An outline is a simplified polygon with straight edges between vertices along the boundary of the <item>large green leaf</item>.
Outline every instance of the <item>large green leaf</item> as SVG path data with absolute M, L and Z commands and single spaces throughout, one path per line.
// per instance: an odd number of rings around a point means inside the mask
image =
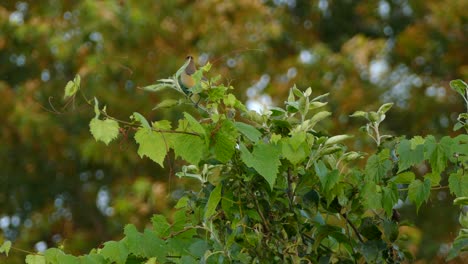
M 382 187 L 383 194 L 382 197 L 382 205 L 387 215 L 387 216 L 391 217 L 394 205 L 398 202 L 398 190 L 395 184 L 390 184 L 390 186 L 386 187 Z
M 390 181 L 395 183 L 398 184 L 410 184 L 415 179 L 415 175 L 414 173 L 410 171 L 406 171 L 406 172 L 401 173 L 390 179 Z
M 335 185 L 338 181 L 339 177 L 339 171 L 335 169 L 336 170 L 329 171 L 322 160 L 321 160 L 316 163 L 315 164 L 315 171 L 321 183 L 323 191 L 326 193 L 330 192 L 330 191 Z
M 164 215 L 161 215 L 157 214 L 159 215 L 154 215 L 151 219 L 153 229 L 158 237 L 165 237 L 169 235 L 170 233 L 170 225 Z
M 112 263 L 121 264 L 125 264 L 129 253 L 127 248 L 124 243 L 122 239 L 121 241 L 111 241 L 105 242 L 103 247 L 100 251 L 101 254 L 108 260 Z
M 467 94 L 468 86 L 463 80 L 459 79 L 455 80 L 450 81 L 450 87 L 461 95 L 466 98 Z
M 205 219 L 209 219 L 211 217 L 216 213 L 216 209 L 221 199 L 222 185 L 220 184 L 218 184 L 212 191 L 210 194 L 206 207 L 205 213 L 204 216 Z
M 459 236 L 456 238 L 447 256 L 447 258 L 446 260 L 448 261 L 460 255 L 461 252 L 465 252 L 468 251 L 468 234 L 460 232 Z
M 405 139 L 400 142 L 397 147 L 396 151 L 399 156 L 398 165 L 398 173 L 399 173 L 409 168 L 414 165 L 421 163 L 424 159 L 424 147 L 421 143 L 421 145 L 416 145 L 414 149 L 412 147 L 411 141 Z
M 457 172 L 450 174 L 449 179 L 449 188 L 451 193 L 455 194 L 456 197 L 461 197 L 468 196 L 468 173 L 463 170 L 464 169 L 459 169 Z
M 72 255 L 68 255 L 66 254 L 62 251 L 58 249 L 54 248 L 50 248 L 45 251 L 44 254 L 46 261 L 46 263 L 51 263 L 76 264 L 80 264 L 80 262 L 79 258 Z
M 300 132 L 293 133 L 290 137 L 286 137 L 281 140 L 281 148 L 283 157 L 289 160 L 293 164 L 297 164 L 305 160 L 308 156 L 310 152 L 310 149 L 306 141 L 307 136 L 305 131 L 298 131 Z
M 408 188 L 408 196 L 409 200 L 415 203 L 417 207 L 417 211 L 418 211 L 421 204 L 429 198 L 431 185 L 431 180 L 429 179 L 425 179 L 424 182 L 419 181 L 421 180 L 416 180 L 411 183 Z
M 169 140 L 171 148 L 173 148 L 176 156 L 180 157 L 186 161 L 192 164 L 198 164 L 207 150 L 207 147 L 203 139 L 198 136 L 189 134 L 181 134 L 175 133 L 171 134 L 169 133 L 165 133 L 166 140 Z
M 188 127 L 187 127 L 189 131 L 192 131 L 201 135 L 205 135 L 205 133 L 206 133 L 204 128 L 199 122 L 199 121 L 189 114 L 185 112 L 184 113 L 185 120 L 189 121 L 188 122 Z M 180 125 L 179 128 L 180 129 L 181 129 Z
M 119 126 L 117 122 L 113 120 L 109 119 L 101 120 L 97 118 L 93 118 L 90 123 L 90 125 L 89 123 L 91 135 L 92 134 L 96 141 L 101 141 L 105 143 L 107 145 L 118 136 L 119 132 Z
M 454 142 L 450 137 L 443 137 L 438 144 L 435 139 L 432 135 L 426 138 L 424 145 L 424 155 L 426 159 L 428 159 L 431 166 L 433 172 L 441 172 L 445 169 L 448 158 L 451 156 L 451 152 L 452 146 Z
M 241 158 L 242 160 L 247 166 L 252 167 L 268 182 L 271 189 L 272 189 L 275 183 L 278 172 L 278 168 L 280 164 L 280 152 L 276 145 L 268 144 L 259 141 L 254 147 L 254 148 L 251 154 L 244 144 L 240 144 Z
M 161 132 L 156 132 L 151 129 L 145 128 L 140 128 L 135 135 L 135 141 L 139 144 L 138 153 L 140 157 L 146 156 L 152 160 L 157 163 L 162 167 L 164 167 L 163 162 L 168 151 L 169 147 L 168 141 L 164 137 Z
M 134 225 L 129 224 L 125 226 L 124 230 L 125 238 L 125 243 L 130 252 L 136 256 L 141 257 L 147 258 L 156 257 L 159 262 L 164 263 L 166 259 L 165 241 L 157 237 L 157 235 L 152 231 L 148 229 L 145 229 L 144 233 L 139 233 Z
M 30 254 L 26 256 L 25 263 L 28 264 L 46 264 L 46 258 L 44 256 L 35 254 Z
M 366 179 L 377 183 L 381 181 L 386 175 L 392 165 L 390 158 L 389 149 L 385 149 L 378 154 L 376 154 L 372 155 L 368 160 L 365 169 L 366 175 Z
M 8 256 L 12 244 L 11 241 L 7 240 L 8 241 L 4 241 L 2 245 L 0 247 L 0 253 L 5 253 L 6 256 Z
M 248 124 L 241 122 L 236 122 L 235 125 L 238 131 L 248 138 L 250 140 L 255 143 L 259 140 L 262 135 L 260 131 L 259 131 L 254 127 Z
M 238 132 L 236 128 L 232 122 L 228 120 L 223 120 L 221 127 L 216 133 L 214 137 L 214 152 L 216 157 L 220 162 L 224 163 L 230 160 L 235 151 L 235 149 L 237 142 L 237 137 L 239 136 Z
M 381 209 L 382 207 L 382 198 L 381 187 L 370 181 L 365 183 L 361 191 L 361 196 L 362 202 L 365 208 L 368 209 Z

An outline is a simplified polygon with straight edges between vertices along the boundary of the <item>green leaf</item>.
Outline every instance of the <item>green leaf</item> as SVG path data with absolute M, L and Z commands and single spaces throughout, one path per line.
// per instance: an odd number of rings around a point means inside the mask
M 351 135 L 338 135 L 329 138 L 325 141 L 324 145 L 327 145 L 336 144 L 340 142 L 354 137 Z
M 387 216 L 391 217 L 392 215 L 394 205 L 398 202 L 398 190 L 395 184 L 390 184 L 390 186 L 388 187 L 382 187 L 383 194 L 382 197 L 382 205 L 387 215 Z
M 95 117 L 96 119 L 99 118 L 100 114 L 99 105 L 99 103 L 96 97 L 94 97 L 94 107 Z
M 171 122 L 168 120 L 161 120 L 152 123 L 152 127 L 157 130 L 170 130 L 172 129 Z
M 121 241 L 109 241 L 104 243 L 103 247 L 100 251 L 100 254 L 103 256 L 112 263 L 121 264 L 125 264 L 129 253 L 127 248 L 124 243 L 122 239 Z
M 454 131 L 456 131 L 464 127 L 464 124 L 460 122 L 458 122 L 454 125 L 453 130 Z
M 44 256 L 35 254 L 30 254 L 26 256 L 25 263 L 28 264 L 46 264 L 46 260 Z M 58 263 L 57 261 L 56 263 Z
M 197 165 L 200 161 L 207 150 L 207 146 L 205 144 L 204 140 L 199 137 L 200 136 L 185 134 L 171 134 L 165 133 L 166 138 L 169 140 L 171 148 L 173 148 L 175 153 L 176 157 L 180 157 L 191 164 Z
M 137 112 L 134 112 L 130 118 L 138 122 L 145 128 L 150 129 L 151 127 L 150 125 L 144 116 Z
M 153 131 L 147 128 L 139 128 L 135 135 L 135 140 L 139 145 L 138 151 L 138 155 L 142 158 L 146 156 L 152 160 L 157 163 L 162 167 L 164 167 L 163 163 L 169 147 L 168 144 L 167 139 L 165 139 L 161 133 Z
M 415 177 L 415 174 L 413 173 L 414 172 L 408 171 L 399 174 L 389 180 L 397 184 L 409 184 L 414 181 Z
M 418 211 L 421 204 L 429 198 L 430 193 L 431 183 L 430 179 L 425 179 L 424 182 L 419 181 L 421 180 L 416 180 L 411 183 L 408 188 L 408 196 L 409 200 L 415 203 L 417 207 L 417 211 Z
M 467 95 L 466 95 L 468 87 L 468 86 L 463 80 L 459 79 L 455 80 L 452 80 L 450 83 L 450 87 L 461 95 L 462 95 L 465 99 Z
M 366 164 L 365 170 L 366 174 L 366 179 L 377 183 L 381 181 L 386 175 L 390 168 L 391 168 L 392 164 L 390 160 L 390 154 L 388 149 L 384 149 L 384 150 L 377 154 L 372 155 L 368 160 Z
M 78 258 L 80 264 L 106 264 L 108 263 L 102 255 L 94 253 L 90 253 L 87 255 L 79 256 Z
M 446 260 L 448 261 L 460 255 L 461 252 L 465 252 L 468 251 L 468 236 L 464 234 L 460 234 L 455 240 L 447 256 Z
M 131 224 L 125 226 L 124 230 L 125 238 L 125 243 L 129 251 L 134 255 L 138 257 L 149 258 L 156 257 L 159 263 L 165 263 L 166 259 L 165 241 L 157 237 L 157 235 L 152 231 L 146 228 L 143 234 L 138 232 L 135 226 Z
M 328 96 L 329 94 L 330 93 L 326 93 L 321 95 L 320 95 L 312 99 L 312 102 L 321 100 L 322 99 Z
M 209 219 L 216 213 L 216 209 L 221 199 L 222 185 L 220 184 L 218 184 L 212 191 L 210 194 L 206 207 L 205 213 L 204 215 L 204 219 L 208 220 Z
M 184 111 L 184 116 L 185 118 L 188 122 L 188 129 L 192 131 L 201 135 L 205 135 L 206 133 L 204 128 L 194 117 L 189 114 L 185 112 Z
M 380 263 L 379 259 L 379 255 L 381 257 L 382 253 L 386 248 L 387 244 L 383 241 L 378 239 L 379 240 L 369 240 L 364 243 L 360 245 L 359 251 L 361 252 L 364 257 L 366 261 L 366 263 Z
M 300 145 L 296 144 L 296 141 L 298 136 L 296 133 L 296 135 L 290 138 L 283 138 L 281 141 L 281 149 L 283 157 L 287 159 L 293 164 L 298 164 L 303 161 L 307 158 L 309 153 L 309 149 L 307 144 L 304 144 L 304 140 Z M 305 140 L 305 137 L 302 139 Z
M 377 112 L 380 114 L 384 114 L 389 110 L 392 108 L 393 104 L 394 103 L 388 103 L 384 104 L 379 108 Z
M 292 163 L 297 164 L 304 160 L 309 156 L 310 150 L 308 145 L 306 141 L 307 135 L 305 131 L 299 131 L 297 132 L 293 132 L 290 137 L 286 137 L 281 140 L 281 147 L 282 155 Z M 275 139 L 272 135 L 272 143 Z
M 169 108 L 174 106 L 178 104 L 179 102 L 179 100 L 171 99 L 166 99 L 164 100 L 155 106 L 152 110 L 156 110 L 162 108 Z
M 355 112 L 351 115 L 349 116 L 352 117 L 362 117 L 368 119 L 370 118 L 368 116 L 370 115 L 366 112 L 362 111 L 357 111 Z
M 310 119 L 310 128 L 312 128 L 320 121 L 326 118 L 331 115 L 331 112 L 326 111 L 322 111 L 317 113 Z
M 243 134 L 245 136 L 250 140 L 256 144 L 262 135 L 256 128 L 248 124 L 241 122 L 235 122 L 235 126 L 239 132 Z
M 81 79 L 79 75 L 77 74 L 74 79 L 73 81 L 69 81 L 66 86 L 65 89 L 64 95 L 64 99 L 67 99 L 75 95 L 78 90 L 80 89 L 80 85 Z
M 55 263 L 66 264 L 82 264 L 79 262 L 81 262 L 79 258 L 75 256 L 66 254 L 60 254 L 62 255 L 57 255 L 57 262 Z M 46 262 L 48 262 L 48 258 L 46 258 Z
M 236 128 L 232 122 L 228 120 L 223 120 L 220 128 L 214 137 L 214 152 L 216 157 L 220 162 L 225 163 L 230 160 L 235 151 L 235 149 L 237 142 L 238 132 Z
M 328 104 L 327 102 L 310 102 L 309 105 L 309 110 L 313 110 L 324 106 Z
M 194 256 L 201 258 L 209 248 L 209 243 L 208 245 L 207 241 L 203 240 L 200 239 L 190 245 L 189 250 L 190 253 Z M 200 263 L 198 262 L 193 262 L 196 263 Z M 184 261 L 183 263 L 185 263 Z
M 463 206 L 461 205 L 465 206 L 468 205 L 468 197 L 459 197 L 455 199 L 454 200 L 454 205 L 460 205 Z
M 464 173 L 463 169 L 459 169 L 456 173 L 451 173 L 448 180 L 449 182 L 449 186 L 450 192 L 454 194 L 457 197 L 461 197 L 468 196 L 468 175 L 466 172 Z
M 164 215 L 153 215 L 153 216 L 151 219 L 153 229 L 158 237 L 162 238 L 168 236 L 170 233 L 170 225 Z
M 362 221 L 360 227 L 359 225 L 359 230 L 362 236 L 363 236 L 370 241 L 377 241 L 381 240 L 382 233 L 377 224 L 371 217 L 365 217 L 360 221 Z
M 331 225 L 324 224 L 326 225 L 319 225 L 316 229 L 314 236 L 316 240 L 315 241 L 313 245 L 313 249 L 316 250 L 320 245 L 323 240 L 329 236 L 333 236 L 333 234 L 338 234 L 336 233 L 342 234 L 341 228 Z
M 412 166 L 421 163 L 424 159 L 424 146 L 422 145 L 417 145 L 415 149 L 412 149 L 412 146 L 411 141 L 405 139 L 400 142 L 397 147 L 396 151 L 399 156 L 398 163 L 398 173 L 399 173 L 406 170 Z
M 96 118 L 93 118 L 90 123 L 90 125 L 89 123 L 91 135 L 92 134 L 96 141 L 101 141 L 105 143 L 107 145 L 118 136 L 119 132 L 119 126 L 117 122 L 113 120 L 110 119 L 100 120 Z
M 11 241 L 7 240 L 5 241 L 4 241 L 2 245 L 0 247 L 0 253 L 5 253 L 6 256 L 8 256 L 12 244 Z
M 228 107 L 235 107 L 237 101 L 238 101 L 234 94 L 228 94 L 223 100 L 224 104 Z
M 431 182 L 431 186 L 438 186 L 440 185 L 441 177 L 440 173 L 434 172 L 430 172 L 432 173 L 428 173 L 425 175 L 424 176 L 425 179 L 429 179 Z
M 175 83 L 171 78 L 172 82 L 166 82 L 144 86 L 144 87 L 140 89 L 142 89 L 146 91 L 153 92 L 158 92 L 166 88 L 170 88 L 174 86 Z
M 425 141 L 426 140 L 422 137 L 420 136 L 416 136 L 414 137 L 410 140 L 411 142 L 411 149 L 413 150 L 419 145 L 423 145 Z
M 394 242 L 398 237 L 399 233 L 399 228 L 398 224 L 393 221 L 389 220 L 384 220 L 383 225 L 384 232 L 385 236 L 390 242 Z
M 330 191 L 336 184 L 338 182 L 339 176 L 339 171 L 337 170 L 328 171 L 325 164 L 322 160 L 319 160 L 319 161 L 315 163 L 315 171 L 321 183 L 323 191 L 326 193 Z
M 45 258 L 47 261 L 47 263 L 60 263 L 59 261 L 61 256 L 65 255 L 66 254 L 62 251 L 56 248 L 49 248 L 43 253 Z
M 447 160 L 451 155 L 451 149 L 454 142 L 451 138 L 446 136 L 441 139 L 438 144 L 435 139 L 432 135 L 427 137 L 424 146 L 424 157 L 429 160 L 431 167 L 433 172 L 442 172 L 446 166 Z
M 461 213 L 460 211 L 459 220 L 458 218 L 459 222 L 459 223 L 462 227 L 463 228 L 468 228 L 468 212 L 464 213 L 463 210 Z M 467 196 L 466 198 L 468 198 Z
M 361 197 L 363 204 L 366 209 L 381 209 L 382 207 L 381 200 L 382 202 L 382 195 L 380 186 L 377 185 L 373 182 L 366 182 L 363 187 L 361 191 Z
M 280 158 L 280 152 L 276 145 L 266 144 L 260 141 L 254 146 L 253 152 L 251 154 L 244 144 L 240 144 L 241 158 L 248 167 L 253 167 L 269 184 L 272 190 L 276 180 L 280 163 L 279 156 Z

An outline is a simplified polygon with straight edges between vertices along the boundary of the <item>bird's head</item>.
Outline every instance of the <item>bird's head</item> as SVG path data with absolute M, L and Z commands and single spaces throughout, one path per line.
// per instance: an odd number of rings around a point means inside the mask
M 185 70 L 185 73 L 189 75 L 191 75 L 196 72 L 196 67 L 194 62 L 194 58 L 190 55 L 189 54 L 186 58 L 189 62 Z

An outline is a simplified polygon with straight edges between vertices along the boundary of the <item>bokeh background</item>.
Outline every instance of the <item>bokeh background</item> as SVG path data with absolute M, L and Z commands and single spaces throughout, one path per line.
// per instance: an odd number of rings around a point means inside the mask
M 458 113 L 465 111 L 462 101 L 447 85 L 453 78 L 468 79 L 468 0 L 381 0 L 377 1 L 329 0 L 308 1 L 282 0 L 195 1 L 173 0 L 144 1 L 104 0 L 63 1 L 59 0 L 26 1 L 4 0 L 0 2 L 0 239 L 12 239 L 16 248 L 34 251 L 60 246 L 74 254 L 84 253 L 108 240 L 120 238 L 124 224 L 133 223 L 142 228 L 154 213 L 170 214 L 170 209 L 186 184 L 147 159 L 139 159 L 132 137 L 123 135 L 109 146 L 95 142 L 89 132 L 88 124 L 94 113 L 80 95 L 72 102 L 63 102 L 63 89 L 76 73 L 81 74 L 83 94 L 89 98 L 96 96 L 107 108 L 109 114 L 125 120 L 136 110 L 151 120 L 178 118 L 183 110 L 179 108 L 151 111 L 153 107 L 171 93 L 151 94 L 138 89 L 175 73 L 189 53 L 195 57 L 200 66 L 209 61 L 213 64 L 210 76 L 221 74 L 222 82 L 231 84 L 237 97 L 259 111 L 269 105 L 282 105 L 289 88 L 295 84 L 301 89 L 312 87 L 314 95 L 330 92 L 328 110 L 333 112 L 333 119 L 323 126 L 330 133 L 352 133 L 359 136 L 350 149 L 376 151 L 371 141 L 358 131 L 361 122 L 347 117 L 356 110 L 374 110 L 387 101 L 396 103 L 384 123 L 384 131 L 396 135 L 455 135 L 452 129 Z M 412 250 L 420 263 L 441 262 L 458 228 L 458 210 L 450 206 L 452 198 L 446 190 L 434 191 L 428 204 L 415 215 L 413 206 L 406 205 L 401 208 L 402 218 L 416 223 L 409 230 Z M 13 249 L 8 259 L 0 257 L 0 263 L 23 263 L 25 254 Z M 170 160 L 165 168 L 179 169 L 181 164 Z

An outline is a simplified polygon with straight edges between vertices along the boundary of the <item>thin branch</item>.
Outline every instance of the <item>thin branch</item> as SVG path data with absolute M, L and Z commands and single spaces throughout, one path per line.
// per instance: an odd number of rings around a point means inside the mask
M 161 239 L 166 240 L 170 238 L 172 238 L 180 234 L 188 231 L 192 229 L 201 229 L 206 231 L 210 231 L 204 227 L 200 226 L 190 226 L 183 228 L 183 229 L 176 232 L 172 233 L 166 237 L 162 237 Z
M 288 168 L 287 177 L 287 181 L 288 185 L 287 192 L 289 203 L 290 211 L 293 211 L 293 201 L 292 184 L 292 177 L 291 167 Z
M 431 191 L 434 190 L 449 189 L 449 186 L 440 186 L 436 187 L 431 187 Z M 410 189 L 408 188 L 402 188 L 398 189 L 398 191 L 407 191 Z
M 361 243 L 364 243 L 364 241 L 361 235 L 357 229 L 351 221 L 347 218 L 346 213 L 342 214 L 342 215 L 344 218 L 354 231 L 356 235 Z
M 269 228 L 268 223 L 261 210 L 260 209 L 260 208 L 257 198 L 255 194 L 253 194 L 254 201 L 256 206 L 257 211 L 259 214 L 264 224 L 264 226 L 268 233 L 269 232 L 270 232 Z

